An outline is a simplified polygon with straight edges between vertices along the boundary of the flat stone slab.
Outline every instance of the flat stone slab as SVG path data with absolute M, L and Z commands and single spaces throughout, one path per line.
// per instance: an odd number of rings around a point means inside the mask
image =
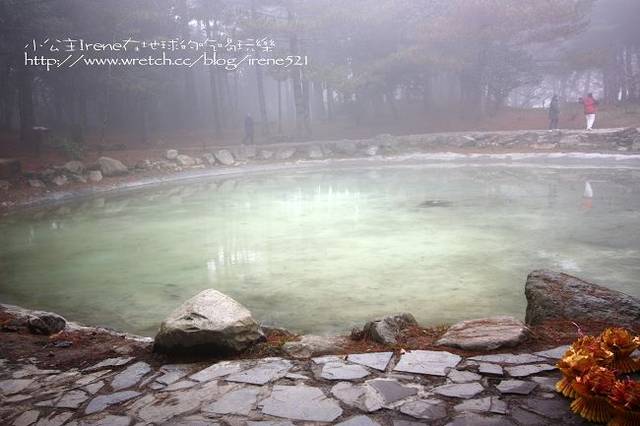
M 444 351 L 434 351 L 415 350 L 406 353 L 402 355 L 400 360 L 393 370 L 396 371 L 428 375 L 441 376 L 446 376 L 448 369 L 456 366 L 462 359 L 460 356 Z
M 565 399 L 541 399 L 531 398 L 526 400 L 524 404 L 526 409 L 542 416 L 552 419 L 559 419 L 568 415 L 569 406 L 570 402 Z
M 247 421 L 247 426 L 294 426 L 293 422 L 287 421 L 249 421 L 248 423 Z
M 562 358 L 570 347 L 569 345 L 564 345 L 559 347 L 551 349 L 545 351 L 535 352 L 534 355 L 547 358 L 554 359 L 558 359 Z
M 73 408 L 73 409 L 77 408 L 89 398 L 88 394 L 80 390 L 73 390 L 68 392 L 57 402 L 56 407 L 61 408 Z
M 490 355 L 475 356 L 468 359 L 475 361 L 503 364 L 519 364 L 536 363 L 548 361 L 546 359 L 535 355 L 529 354 L 496 354 Z
M 194 381 L 188 380 L 180 380 L 182 381 L 175 382 L 168 386 L 162 388 L 162 391 L 168 392 L 187 389 L 191 388 L 197 385 L 199 383 Z
M 34 426 L 61 426 L 65 424 L 74 414 L 70 412 L 53 412 L 49 416 L 45 418 L 41 418 Z
M 479 383 L 476 382 L 474 383 L 452 384 L 440 386 L 433 389 L 433 392 L 439 395 L 456 398 L 466 399 L 471 398 L 482 392 L 485 388 Z
M 0 381 L 0 393 L 4 395 L 10 395 L 18 393 L 24 390 L 35 381 L 32 379 L 12 379 Z
M 455 406 L 454 409 L 457 412 L 472 412 L 483 413 L 506 414 L 508 410 L 506 402 L 496 397 L 486 397 L 483 398 L 467 400 Z
M 219 399 L 202 410 L 206 413 L 225 414 L 248 415 L 250 411 L 254 409 L 261 389 L 256 387 L 257 388 L 244 388 L 230 392 L 224 395 Z
M 102 361 L 94 365 L 84 369 L 83 371 L 92 371 L 97 370 L 108 367 L 112 367 L 121 366 L 127 364 L 133 360 L 133 357 L 119 357 L 115 358 L 110 358 Z
M 344 363 L 332 362 L 324 364 L 321 373 L 321 377 L 328 380 L 354 380 L 364 378 L 370 374 L 367 369 L 359 365 L 353 365 Z
M 111 405 L 117 404 L 137 397 L 141 394 L 135 391 L 122 391 L 111 394 L 105 395 L 101 395 L 96 397 L 90 401 L 85 410 L 85 414 L 90 414 L 102 411 Z
M 447 413 L 446 406 L 443 401 L 435 399 L 426 399 L 424 400 L 419 400 L 408 402 L 402 405 L 400 409 L 400 412 L 419 419 L 436 420 L 446 417 Z
M 529 364 L 525 365 L 521 365 L 509 367 L 505 367 L 505 369 L 510 376 L 515 377 L 524 377 L 543 372 L 555 370 L 557 367 L 547 364 Z
M 538 384 L 538 386 L 541 390 L 549 392 L 555 392 L 555 385 L 560 379 L 559 375 L 558 377 L 531 377 L 532 381 Z
M 212 365 L 190 376 L 190 379 L 200 382 L 205 382 L 229 375 L 240 371 L 244 368 L 241 363 L 228 361 L 224 361 L 219 363 Z
M 550 424 L 549 420 L 539 415 L 529 411 L 515 405 L 510 411 L 510 417 L 514 419 L 518 424 L 525 426 L 533 426 Z
M 446 377 L 450 380 L 455 383 L 462 383 L 477 382 L 481 380 L 482 376 L 478 374 L 468 371 L 462 371 L 454 369 L 451 369 Z
M 337 423 L 337 426 L 380 426 L 380 424 L 366 416 L 362 415 L 358 416 L 352 417 L 343 422 Z
M 205 402 L 212 402 L 220 398 L 230 387 L 220 387 L 217 382 L 209 382 L 197 388 L 172 393 L 164 392 L 156 395 L 152 394 L 148 394 L 138 400 L 131 406 L 130 411 L 146 423 L 163 424 L 169 420 L 181 415 L 195 411 Z
M 19 416 L 12 422 L 13 426 L 28 426 L 34 424 L 38 419 L 40 414 L 38 410 L 30 410 L 23 413 Z
M 163 374 L 155 379 L 156 382 L 166 385 L 169 385 L 181 379 L 191 372 L 191 367 L 187 365 L 170 364 L 161 367 L 160 370 Z
M 135 385 L 147 374 L 151 371 L 151 367 L 146 362 L 138 362 L 131 365 L 114 377 L 111 383 L 113 390 L 117 391 L 131 387 Z
M 512 347 L 516 346 L 526 339 L 528 333 L 527 328 L 523 322 L 512 317 L 506 316 L 497 316 L 494 317 L 470 320 L 460 322 L 451 326 L 443 336 L 437 341 L 437 345 L 453 347 L 469 350 L 493 350 L 504 347 Z
M 98 414 L 84 417 L 76 421 L 69 422 L 64 426 L 127 426 L 131 425 L 133 421 L 130 417 L 126 416 L 119 416 L 108 414 Z
M 463 414 L 454 418 L 452 422 L 447 423 L 446 426 L 512 426 L 516 424 L 504 416 L 487 416 L 475 413 L 463 413 Z
M 82 386 L 87 385 L 101 378 L 107 374 L 112 370 L 103 370 L 94 373 L 88 374 L 86 374 L 75 382 L 76 387 L 77 386 Z
M 99 382 L 92 383 L 82 388 L 87 392 L 92 395 L 97 393 L 99 390 L 103 388 L 105 384 L 104 381 L 97 381 Z
M 315 364 L 319 364 L 320 365 L 325 364 L 329 362 L 344 362 L 345 360 L 345 356 L 331 355 L 326 355 L 324 356 L 316 357 L 312 358 L 312 360 Z
M 382 409 L 384 402 L 382 396 L 369 385 L 357 385 L 347 382 L 340 382 L 334 386 L 331 390 L 332 395 L 346 404 L 350 406 L 355 407 L 365 412 L 372 412 Z
M 275 385 L 273 389 L 271 396 L 263 401 L 262 413 L 294 420 L 326 422 L 331 422 L 338 418 L 342 414 L 342 410 L 336 401 L 326 397 L 320 389 L 307 386 L 285 386 Z
M 537 387 L 537 383 L 530 382 L 526 381 L 516 380 L 503 380 L 495 387 L 503 394 L 511 394 L 528 395 Z
M 292 366 L 291 362 L 282 359 L 279 359 L 263 363 L 262 363 L 251 369 L 230 375 L 225 378 L 226 381 L 252 384 L 257 385 L 262 385 L 279 379 L 285 376 Z
M 33 365 L 29 364 L 17 371 L 12 374 L 12 378 L 16 379 L 27 378 L 25 377 L 36 376 L 55 374 L 58 374 L 62 371 L 58 370 L 48 369 L 40 369 Z
M 376 353 L 353 354 L 348 356 L 347 359 L 350 362 L 356 363 L 362 365 L 381 371 L 385 371 L 393 355 L 393 352 L 380 352 Z
M 478 371 L 482 374 L 500 376 L 504 376 L 504 372 L 503 367 L 497 364 L 487 363 L 482 362 L 478 364 Z
M 395 380 L 381 379 L 376 379 L 365 382 L 367 385 L 373 388 L 382 396 L 384 404 L 391 404 L 418 393 L 418 388 L 406 386 Z

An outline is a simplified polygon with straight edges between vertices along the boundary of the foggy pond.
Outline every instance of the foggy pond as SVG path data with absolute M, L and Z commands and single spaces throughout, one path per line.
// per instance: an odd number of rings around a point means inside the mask
M 522 318 L 525 306 L 524 283 L 528 272 L 542 267 L 574 274 L 640 297 L 636 280 L 640 273 L 640 242 L 632 230 L 640 228 L 640 171 L 632 168 L 589 168 L 434 165 L 292 171 L 230 179 L 209 179 L 183 185 L 164 186 L 125 196 L 91 199 L 46 210 L 12 215 L 0 221 L 0 230 L 5 242 L 0 248 L 0 299 L 6 302 L 55 311 L 75 320 L 151 336 L 169 312 L 203 288 L 216 288 L 249 308 L 258 321 L 302 332 L 327 333 L 346 330 L 369 319 L 399 311 L 413 312 L 421 324 L 432 325 L 493 315 L 498 312 Z M 582 199 L 587 181 L 594 194 L 592 199 Z

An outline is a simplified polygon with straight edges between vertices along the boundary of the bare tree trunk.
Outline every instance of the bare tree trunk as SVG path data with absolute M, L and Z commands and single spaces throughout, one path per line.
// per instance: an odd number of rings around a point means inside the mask
M 310 136 L 312 132 L 311 133 L 310 116 L 310 83 L 308 79 L 304 78 L 304 73 L 302 72 L 301 74 L 303 78 L 302 83 L 302 91 L 304 128 L 305 136 Z
M 311 131 L 309 121 L 309 91 L 308 82 L 304 79 L 302 71 L 300 67 L 292 67 L 291 73 L 295 106 L 296 126 L 296 135 L 300 136 L 304 133 L 308 135 Z M 300 50 L 298 37 L 296 33 L 292 31 L 289 40 L 291 55 L 298 55 Z M 291 3 L 289 3 L 287 10 L 289 23 L 292 24 L 294 20 L 293 13 L 291 9 Z
M 324 92 L 323 83 L 318 81 L 313 81 L 314 103 L 314 111 L 313 118 L 318 121 L 326 120 L 326 111 L 324 101 Z
M 19 110 L 20 126 L 20 141 L 30 149 L 34 149 L 34 132 L 33 128 L 35 124 L 35 118 L 32 87 L 32 78 L 30 70 L 26 67 L 20 67 L 18 73 Z
M 327 115 L 328 121 L 332 122 L 334 119 L 334 95 L 332 86 L 331 86 L 328 82 L 326 86 L 327 100 Z
M 278 134 L 282 134 L 282 82 L 279 78 L 277 81 L 278 99 Z
M 304 126 L 304 103 L 302 85 L 301 71 L 299 67 L 293 67 L 291 71 L 292 83 L 295 107 L 296 127 L 296 135 L 301 136 Z M 292 55 L 296 55 L 298 50 L 298 44 L 297 37 L 295 34 L 290 37 L 290 47 Z
M 269 135 L 269 124 L 267 114 L 266 103 L 264 89 L 264 79 L 262 67 L 259 65 L 255 66 L 259 108 L 261 120 L 263 124 L 262 127 L 262 135 Z M 256 19 L 256 7 L 255 0 L 251 0 L 251 14 L 252 20 L 255 25 Z M 259 59 L 260 53 L 258 50 L 256 54 Z
M 0 129 L 9 129 L 10 125 L 10 117 L 9 112 L 12 106 L 10 103 L 10 93 L 9 76 L 10 68 L 8 60 L 6 64 L 2 63 L 0 65 Z
M 220 106 L 217 79 L 217 71 L 215 66 L 209 66 L 209 77 L 211 101 L 214 132 L 217 137 L 220 137 L 221 133 Z M 206 18 L 206 26 L 209 39 L 215 39 L 215 30 L 212 25 L 210 18 Z

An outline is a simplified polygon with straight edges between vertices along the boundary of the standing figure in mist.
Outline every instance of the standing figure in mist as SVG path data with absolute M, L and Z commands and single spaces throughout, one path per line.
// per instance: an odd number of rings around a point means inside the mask
M 551 100 L 549 107 L 549 130 L 553 130 L 558 129 L 560 111 L 559 107 L 559 103 L 558 96 L 554 95 Z
M 586 98 L 580 98 L 579 101 L 583 104 L 587 127 L 586 128 L 587 131 L 591 131 L 595 122 L 596 115 L 597 111 L 598 101 L 594 98 L 592 93 L 589 93 Z
M 244 137 L 242 143 L 243 144 L 245 144 L 248 140 L 252 144 L 254 144 L 254 121 L 251 115 L 247 114 L 244 121 Z

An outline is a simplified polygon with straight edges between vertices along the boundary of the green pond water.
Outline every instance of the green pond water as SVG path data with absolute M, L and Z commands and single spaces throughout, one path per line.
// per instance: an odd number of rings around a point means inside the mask
M 551 267 L 640 297 L 640 171 L 626 168 L 574 168 L 495 166 L 428 166 L 286 171 L 236 178 L 212 179 L 159 187 L 122 196 L 93 199 L 40 211 L 8 216 L 0 221 L 0 302 L 55 311 L 73 320 L 152 336 L 163 318 L 180 303 L 205 288 L 216 288 L 248 307 L 258 321 L 303 332 L 324 333 L 343 331 L 376 317 L 401 311 L 412 312 L 421 323 L 431 325 L 505 313 L 523 318 L 525 309 L 524 284 L 528 271 Z M 591 201 L 582 199 L 587 180 L 595 192 Z

